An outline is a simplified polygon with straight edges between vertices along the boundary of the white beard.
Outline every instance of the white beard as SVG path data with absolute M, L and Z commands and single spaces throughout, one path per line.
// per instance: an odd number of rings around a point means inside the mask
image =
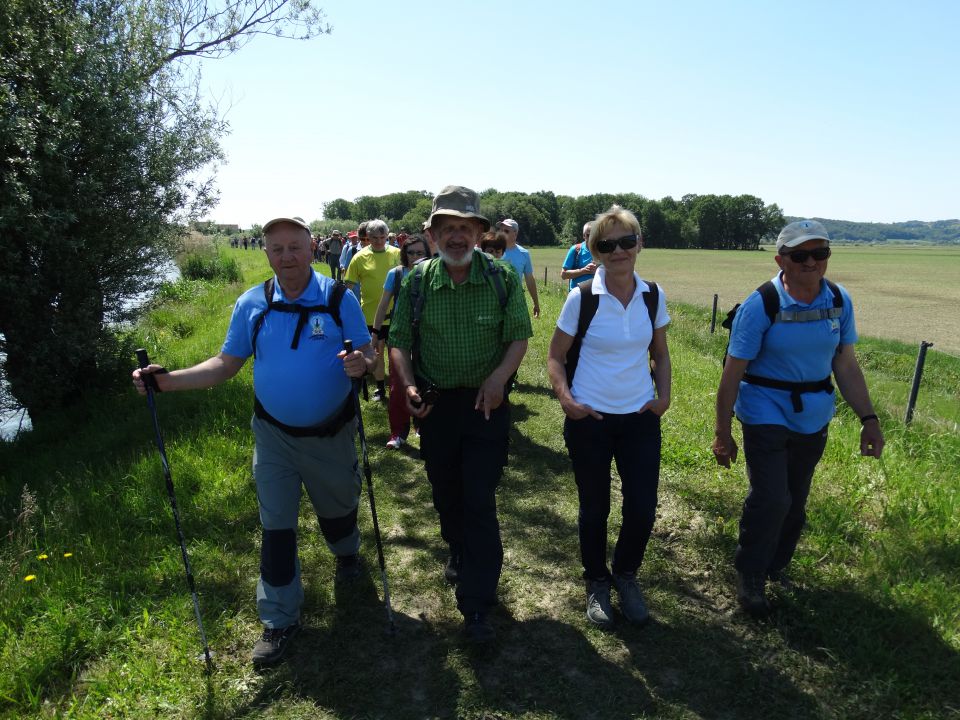
M 438 249 L 439 256 L 444 263 L 450 267 L 456 268 L 469 266 L 472 262 L 473 258 L 473 251 L 466 253 L 461 258 L 454 258 Z

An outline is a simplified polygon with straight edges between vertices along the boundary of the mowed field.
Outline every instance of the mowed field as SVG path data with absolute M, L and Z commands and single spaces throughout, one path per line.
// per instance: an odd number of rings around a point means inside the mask
M 960 254 L 960 247 L 894 247 L 835 246 L 828 268 L 828 277 L 847 288 L 855 304 L 860 335 L 896 340 L 917 345 L 922 341 L 934 342 L 934 350 L 960 357 Z M 638 271 L 643 277 L 655 280 L 663 287 L 669 300 L 710 307 L 715 293 L 719 295 L 719 317 L 777 271 L 773 250 L 750 252 L 726 251 L 645 249 L 639 257 Z M 532 250 L 536 279 L 542 283 L 546 267 L 548 282 L 561 282 L 559 274 L 567 249 L 555 248 Z

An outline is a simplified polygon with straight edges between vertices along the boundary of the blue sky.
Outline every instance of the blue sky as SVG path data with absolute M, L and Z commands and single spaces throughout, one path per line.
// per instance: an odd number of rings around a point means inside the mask
M 230 122 L 231 134 L 223 140 L 228 162 L 216 170 L 221 199 L 211 218 L 247 226 L 288 212 L 319 219 L 324 201 L 408 190 L 436 191 L 445 185 L 577 195 L 599 192 L 636 192 L 653 199 L 690 193 L 751 194 L 779 204 L 785 214 L 880 222 L 960 218 L 960 3 L 952 0 L 793 2 L 647 2 L 508 2 L 372 2 L 332 0 L 322 4 L 334 33 L 305 42 L 260 37 L 228 59 L 202 62 L 202 88 Z

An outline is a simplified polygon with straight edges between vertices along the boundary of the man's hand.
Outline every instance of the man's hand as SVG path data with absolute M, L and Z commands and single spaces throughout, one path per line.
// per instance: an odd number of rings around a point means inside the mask
M 490 375 L 484 382 L 479 391 L 475 401 L 475 409 L 484 413 L 485 419 L 489 420 L 491 411 L 495 410 L 502 404 L 504 395 L 504 383 L 498 380 L 495 375 Z
M 738 446 L 729 431 L 723 432 L 718 431 L 715 435 L 712 447 L 712 451 L 717 463 L 722 466 L 727 468 L 731 467 L 731 463 L 736 461 L 738 453 Z
M 419 394 L 418 389 L 415 385 L 409 385 L 405 388 L 406 410 L 413 416 L 420 418 L 426 417 L 432 409 L 432 405 L 427 405 Z
M 860 440 L 860 448 L 862 456 L 872 456 L 880 459 L 885 442 L 882 431 L 878 420 L 874 418 L 864 423 L 861 429 Z
M 142 395 L 147 395 L 145 376 L 152 375 L 155 383 L 154 387 L 156 391 L 163 391 L 160 387 L 160 377 L 168 372 L 163 366 L 156 364 L 151 364 L 144 368 L 138 368 L 132 371 L 132 376 L 133 384 L 138 393 Z
M 347 375 L 352 378 L 361 378 L 366 374 L 367 366 L 363 353 L 358 350 L 354 350 L 353 352 L 348 354 L 345 350 L 338 353 L 338 357 L 342 358 L 344 370 Z

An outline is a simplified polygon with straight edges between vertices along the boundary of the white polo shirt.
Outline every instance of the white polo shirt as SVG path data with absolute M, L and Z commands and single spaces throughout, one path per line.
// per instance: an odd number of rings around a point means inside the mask
M 647 402 L 656 396 L 648 364 L 648 350 L 654 332 L 642 294 L 650 288 L 635 272 L 636 289 L 626 308 L 618 299 L 608 293 L 605 284 L 605 268 L 600 267 L 591 283 L 593 293 L 599 297 L 598 309 L 582 341 L 580 356 L 571 392 L 576 401 L 588 405 L 601 413 L 624 414 L 637 411 Z M 557 321 L 557 328 L 571 336 L 576 336 L 581 300 L 581 289 L 579 285 L 569 293 Z M 656 329 L 663 327 L 671 321 L 666 309 L 665 294 L 661 287 L 655 322 Z

